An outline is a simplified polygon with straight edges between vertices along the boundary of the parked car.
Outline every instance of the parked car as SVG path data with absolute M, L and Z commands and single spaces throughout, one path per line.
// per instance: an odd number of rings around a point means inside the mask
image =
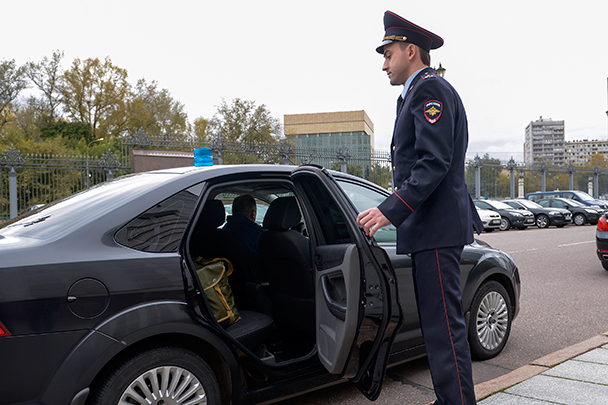
M 592 208 L 572 199 L 564 198 L 547 198 L 536 201 L 538 204 L 544 207 L 559 208 L 563 208 L 569 210 L 572 214 L 572 221 L 575 225 L 580 226 L 589 223 L 593 225 L 597 224 L 599 218 L 603 213 L 602 209 Z
M 603 200 L 599 200 L 594 198 L 585 192 L 577 190 L 554 190 L 556 191 L 526 193 L 525 197 L 526 199 L 537 202 L 538 200 L 548 198 L 561 198 L 572 199 L 576 201 L 592 208 L 600 209 L 604 211 L 608 210 L 608 204 Z
M 415 302 L 410 255 L 396 255 L 396 230 L 392 225 L 378 230 L 374 238 L 368 238 L 356 224 L 357 212 L 376 205 L 388 196 L 388 191 L 362 179 L 314 166 L 245 165 L 180 168 L 122 176 L 0 225 L 0 336 L 2 403 L 74 404 L 169 403 L 246 404 L 275 401 L 350 378 L 369 399 L 378 398 L 387 364 L 396 364 L 425 355 Z M 507 343 L 513 320 L 519 312 L 520 281 L 517 267 L 510 256 L 479 241 L 465 247 L 462 257 L 463 302 L 472 353 L 478 359 L 496 356 Z M 267 229 L 260 242 L 261 262 L 218 227 L 226 220 L 222 200 L 244 194 L 252 195 L 258 203 L 269 205 L 263 223 Z M 204 290 L 197 263 L 212 258 L 227 258 L 235 268 L 228 279 L 241 319 L 226 327 L 220 326 L 206 296 L 216 288 Z
M 499 228 L 502 232 L 511 228 L 516 228 L 522 230 L 535 223 L 534 214 L 526 210 L 517 210 L 510 206 L 502 202 L 494 200 L 475 200 L 474 203 L 478 208 L 491 210 L 500 214 L 501 218 L 501 223 Z
M 501 223 L 501 217 L 498 213 L 491 210 L 476 208 L 484 227 L 484 231 L 491 232 L 500 227 Z
M 562 227 L 572 222 L 571 213 L 567 209 L 561 208 L 550 208 L 544 207 L 530 200 L 522 199 L 512 199 L 501 201 L 518 210 L 527 210 L 533 213 L 535 217 L 535 222 L 538 228 L 545 228 L 552 226 Z
M 597 254 L 600 261 L 604 269 L 608 271 L 608 219 L 607 214 L 603 214 L 599 219 L 597 225 L 596 236 L 596 240 Z

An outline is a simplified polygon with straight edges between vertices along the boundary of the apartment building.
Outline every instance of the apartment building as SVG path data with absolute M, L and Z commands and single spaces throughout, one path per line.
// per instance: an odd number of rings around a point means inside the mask
M 544 118 L 541 116 L 538 120 L 530 122 L 525 129 L 524 160 L 525 164 L 532 164 L 540 160 L 544 160 L 549 164 L 563 165 L 566 161 L 565 142 L 565 128 L 564 121 L 555 121 L 550 118 Z

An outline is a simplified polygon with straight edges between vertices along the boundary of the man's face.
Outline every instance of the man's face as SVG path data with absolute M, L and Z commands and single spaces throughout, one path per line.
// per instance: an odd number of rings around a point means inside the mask
M 402 50 L 400 43 L 394 42 L 384 46 L 383 50 L 384 58 L 384 62 L 382 70 L 386 72 L 390 80 L 391 85 L 396 86 L 405 84 L 410 75 L 409 72 L 409 68 L 411 63 L 408 57 L 408 52 L 409 46 Z

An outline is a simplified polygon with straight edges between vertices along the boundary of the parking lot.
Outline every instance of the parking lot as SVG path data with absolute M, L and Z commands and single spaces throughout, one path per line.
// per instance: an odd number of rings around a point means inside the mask
M 578 226 L 570 225 L 563 228 L 540 229 L 533 227 L 524 230 L 484 233 L 478 238 L 512 255 L 519 268 L 522 286 L 521 312 L 514 322 L 509 342 L 501 354 L 493 359 L 473 364 L 475 384 L 498 377 L 545 355 L 608 331 L 608 319 L 605 315 L 605 294 L 608 287 L 608 272 L 603 269 L 595 253 L 595 225 Z M 395 367 L 388 371 L 384 389 L 376 404 L 407 403 L 425 405 L 435 399 L 425 358 Z M 283 405 L 359 404 L 366 401 L 351 384 L 342 384 L 280 403 Z

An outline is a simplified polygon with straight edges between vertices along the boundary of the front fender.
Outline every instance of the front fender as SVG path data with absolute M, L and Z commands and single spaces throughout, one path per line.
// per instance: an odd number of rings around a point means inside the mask
M 164 301 L 162 302 L 153 302 L 130 308 L 105 321 L 89 333 L 76 345 L 57 371 L 42 398 L 42 404 L 69 404 L 77 393 L 88 387 L 104 367 L 118 354 L 144 340 L 165 335 L 187 335 L 206 342 L 215 348 L 229 369 L 232 377 L 232 387 L 238 387 L 239 369 L 235 354 L 212 328 L 194 319 L 187 304 L 177 301 Z

